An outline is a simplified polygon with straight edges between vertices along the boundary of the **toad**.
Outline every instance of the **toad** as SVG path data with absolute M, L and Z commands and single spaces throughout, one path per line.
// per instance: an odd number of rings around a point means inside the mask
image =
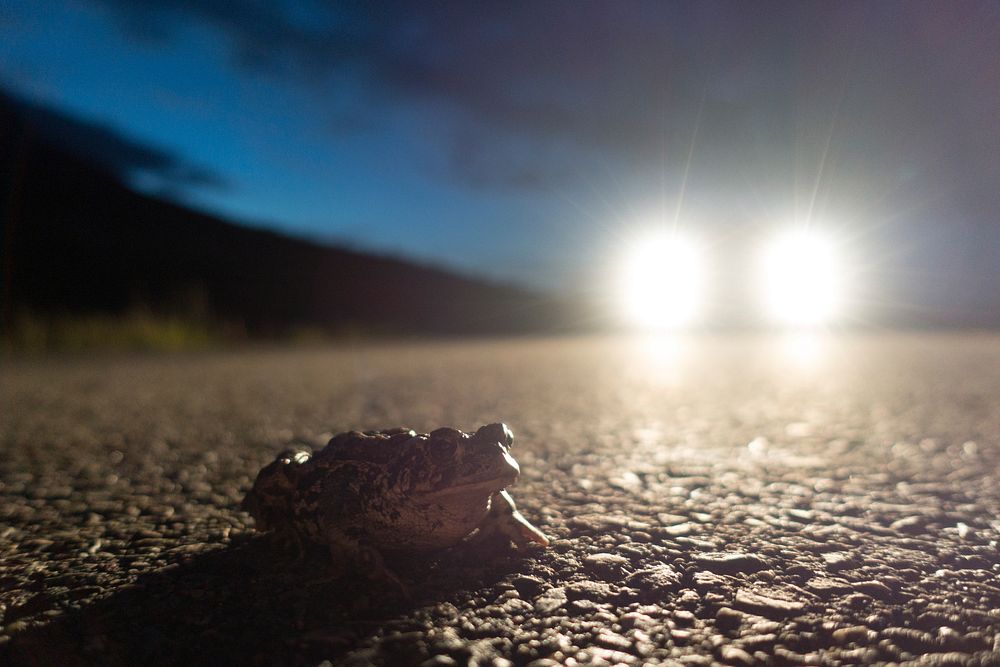
M 304 541 L 328 546 L 337 576 L 349 569 L 359 570 L 374 578 L 389 580 L 406 589 L 386 567 L 381 554 L 392 552 L 422 554 L 454 546 L 472 534 L 477 542 L 497 538 L 522 548 L 530 544 L 548 545 L 548 538 L 518 511 L 506 488 L 516 480 L 520 468 L 510 453 L 514 435 L 504 423 L 493 423 L 480 428 L 472 435 L 453 428 L 440 428 L 424 435 L 407 429 L 341 433 L 315 454 L 304 448 L 285 450 L 261 471 L 240 507 L 251 514 L 259 531 L 269 532 L 301 549 Z

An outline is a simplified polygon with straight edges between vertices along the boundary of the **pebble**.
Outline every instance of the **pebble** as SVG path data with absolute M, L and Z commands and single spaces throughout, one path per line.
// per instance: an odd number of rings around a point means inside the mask
M 619 617 L 618 622 L 624 630 L 629 630 L 635 628 L 646 630 L 653 626 L 655 622 L 654 619 L 647 615 L 639 612 L 629 612 Z
M 28 621 L 22 620 L 17 620 L 4 626 L 3 632 L 8 635 L 14 635 L 24 630 L 29 627 Z
M 701 571 L 694 573 L 693 578 L 696 587 L 701 588 L 705 588 L 720 587 L 726 585 L 728 581 L 725 577 L 708 571 Z
M 801 602 L 782 599 L 765 595 L 746 589 L 741 589 L 735 594 L 734 605 L 742 609 L 763 615 L 772 618 L 784 618 L 798 616 L 804 612 L 806 605 Z
M 686 536 L 675 537 L 674 539 L 678 544 L 685 545 L 698 549 L 713 549 L 718 548 L 719 544 L 715 539 L 702 539 Z
M 730 630 L 739 627 L 743 621 L 743 614 L 729 607 L 721 607 L 716 613 L 716 626 L 722 630 Z
M 54 541 L 52 540 L 41 538 L 32 539 L 26 540 L 20 543 L 20 546 L 26 550 L 44 550 L 53 545 Z
M 698 592 L 692 589 L 683 589 L 675 599 L 675 604 L 683 608 L 692 609 L 698 605 L 701 599 L 701 598 Z
M 692 625 L 696 618 L 692 612 L 687 610 L 678 610 L 673 612 L 673 617 L 678 624 L 688 626 Z
M 603 533 L 614 529 L 627 528 L 631 520 L 626 517 L 617 516 L 602 514 L 585 514 L 574 516 L 566 522 L 569 527 L 594 532 Z
M 844 598 L 844 603 L 850 607 L 856 609 L 860 609 L 868 607 L 873 603 L 873 597 L 860 592 L 856 592 L 849 595 Z
M 808 523 L 813 521 L 816 515 L 815 511 L 791 508 L 793 509 L 787 509 L 786 514 L 790 517 L 804 523 Z
M 533 605 L 520 599 L 515 598 L 506 600 L 501 606 L 504 615 L 508 616 L 519 615 L 517 614 L 523 615 L 528 613 L 533 609 Z
M 169 540 L 164 538 L 144 538 L 133 541 L 130 546 L 135 549 L 153 549 L 151 548 L 161 549 L 169 546 L 173 543 Z
M 779 632 L 783 626 L 780 622 L 760 618 L 759 620 L 755 620 L 751 626 L 751 630 L 756 633 L 762 633 L 766 634 Z
M 628 585 L 646 592 L 651 592 L 661 595 L 678 590 L 681 586 L 683 576 L 670 565 L 663 564 L 653 567 L 637 571 L 628 577 L 627 581 Z
M 848 552 L 829 552 L 821 554 L 829 571 L 837 571 L 857 568 L 860 564 L 859 560 L 852 554 Z
M 662 527 L 662 531 L 668 535 L 673 537 L 684 536 L 688 535 L 697 529 L 698 524 L 690 522 L 685 522 L 683 523 L 674 524 Z
M 568 598 L 572 600 L 587 599 L 606 599 L 614 596 L 614 591 L 610 585 L 606 583 L 593 581 L 581 581 L 574 582 L 565 586 L 565 593 Z
M 846 594 L 852 592 L 854 588 L 852 584 L 843 579 L 823 577 L 814 577 L 806 582 L 805 586 L 808 590 L 816 592 L 820 594 Z
M 862 581 L 851 584 L 855 590 L 881 600 L 889 600 L 893 598 L 893 592 L 889 587 L 882 583 L 877 581 Z
M 583 560 L 584 565 L 586 569 L 601 578 L 610 581 L 615 581 L 620 579 L 623 575 L 625 569 L 630 563 L 629 559 L 618 555 L 607 553 L 599 553 L 586 556 Z
M 864 643 L 865 644 L 873 642 L 877 637 L 877 633 L 870 629 L 864 626 L 850 626 L 852 627 L 840 628 L 832 632 L 832 637 L 837 644 L 858 643 Z
M 932 651 L 938 648 L 938 643 L 933 636 L 926 632 L 914 628 L 896 627 L 887 627 L 880 634 L 892 640 L 893 643 L 905 650 L 912 653 L 920 653 Z
M 820 664 L 818 660 L 809 655 L 797 652 L 783 646 L 776 646 L 773 650 L 774 656 L 779 658 L 779 664 L 800 665 L 807 665 Z M 774 662 L 773 659 L 768 662 Z
M 604 607 L 602 604 L 592 600 L 584 598 L 569 601 L 566 605 L 566 609 L 574 615 L 585 615 L 593 617 L 597 615 Z
M 919 534 L 924 532 L 924 527 L 926 523 L 926 518 L 919 516 L 910 516 L 892 522 L 889 527 L 892 530 L 909 534 Z
M 722 646 L 719 650 L 719 656 L 726 664 L 733 665 L 753 665 L 755 661 L 752 655 L 746 651 L 736 646 Z
M 744 634 L 740 636 L 740 644 L 749 649 L 765 648 L 774 644 L 777 640 L 777 635 L 773 633 L 753 634 Z M 756 625 L 751 627 L 756 631 Z
M 629 652 L 632 648 L 632 642 L 620 635 L 609 631 L 601 631 L 596 638 L 596 642 L 603 647 L 624 652 Z
M 420 667 L 450 667 L 458 665 L 457 661 L 453 658 L 447 655 L 436 655 L 420 663 Z
M 702 553 L 695 556 L 695 562 L 702 567 L 713 572 L 721 574 L 752 573 L 767 567 L 767 563 L 760 557 L 750 554 L 739 552 L 712 552 L 710 553 Z
M 522 575 L 518 576 L 511 580 L 511 583 L 523 598 L 534 598 L 543 592 L 546 587 L 546 583 L 540 577 Z
M 550 614 L 566 604 L 567 600 L 567 595 L 564 588 L 559 587 L 548 590 L 537 598 L 534 603 L 534 607 L 536 611 L 542 614 Z
M 698 665 L 707 667 L 713 663 L 711 657 L 694 654 L 687 654 L 676 657 L 679 663 L 687 665 Z

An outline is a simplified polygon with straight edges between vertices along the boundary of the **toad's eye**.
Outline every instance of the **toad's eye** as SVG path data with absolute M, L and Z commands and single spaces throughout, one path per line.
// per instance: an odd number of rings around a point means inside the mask
M 429 447 L 431 456 L 435 462 L 444 462 L 454 459 L 457 448 L 457 443 L 448 441 L 443 439 L 430 440 Z

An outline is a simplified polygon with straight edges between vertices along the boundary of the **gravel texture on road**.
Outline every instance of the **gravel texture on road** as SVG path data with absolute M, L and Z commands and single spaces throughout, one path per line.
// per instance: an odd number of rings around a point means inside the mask
M 176 356 L 6 361 L 0 384 L 0 665 L 306 664 L 640 664 L 1000 664 L 1000 336 L 887 335 L 831 340 L 818 338 L 572 339 L 360 345 L 326 349 L 262 350 Z M 329 582 L 322 552 L 297 560 L 253 532 L 252 520 L 237 508 L 257 471 L 293 439 L 321 446 L 332 432 L 406 425 L 423 432 L 445 424 L 467 429 L 502 419 L 512 427 L 522 475 L 511 491 L 522 512 L 553 539 L 549 549 L 456 548 L 431 559 L 395 558 L 388 563 L 413 589 L 412 600 L 401 599 L 390 587 L 355 577 Z

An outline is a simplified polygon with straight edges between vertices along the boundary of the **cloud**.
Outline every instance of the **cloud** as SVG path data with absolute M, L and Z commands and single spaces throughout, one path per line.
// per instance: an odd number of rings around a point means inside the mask
M 795 159 L 802 146 L 812 147 L 811 161 L 818 162 L 825 138 L 834 126 L 847 155 L 857 147 L 877 161 L 887 155 L 933 162 L 946 146 L 962 146 L 970 163 L 994 164 L 989 151 L 1000 147 L 988 114 L 981 112 L 965 126 L 947 120 L 953 109 L 982 110 L 995 106 L 1000 49 L 990 35 L 999 15 L 994 5 L 967 5 L 961 16 L 933 3 L 861 5 L 770 4 L 765 8 L 744 3 L 538 2 L 303 2 L 204 0 L 98 0 L 137 35 L 166 41 L 193 24 L 214 29 L 228 42 L 234 66 L 251 75 L 296 78 L 319 91 L 329 91 L 331 111 L 347 91 L 363 90 L 368 107 L 357 112 L 427 113 L 431 132 L 440 133 L 451 176 L 476 186 L 539 187 L 564 177 L 587 158 L 623 160 L 636 166 L 684 164 L 693 128 L 699 127 L 698 157 L 705 172 L 713 172 L 737 155 L 777 164 Z M 351 127 L 340 114 L 338 127 Z
M 220 189 L 228 187 L 227 181 L 216 172 L 191 163 L 164 149 L 148 145 L 128 137 L 111 127 L 101 123 L 77 117 L 62 111 L 15 97 L 0 90 L 0 111 L 11 113 L 31 132 L 51 144 L 68 151 L 102 167 L 123 179 L 138 177 L 152 178 L 165 188 L 198 187 Z

